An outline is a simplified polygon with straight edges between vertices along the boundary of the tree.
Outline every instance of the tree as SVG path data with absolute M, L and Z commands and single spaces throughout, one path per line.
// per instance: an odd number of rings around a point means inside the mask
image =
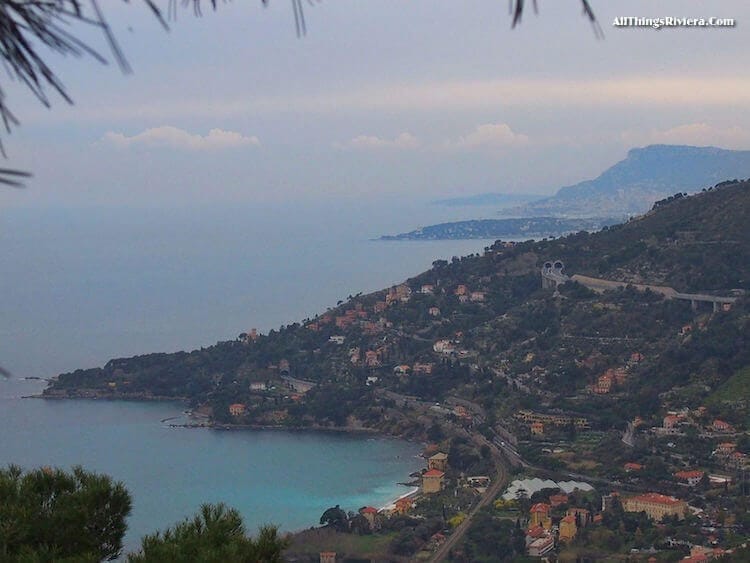
M 348 531 L 348 518 L 346 512 L 339 507 L 341 506 L 337 505 L 334 507 L 328 508 L 321 516 L 319 522 L 320 524 L 332 527 L 339 531 Z
M 70 473 L 57 469 L 44 468 L 24 473 L 20 467 L 12 465 L 0 471 L 0 560 L 54 561 L 70 558 L 80 561 L 99 561 L 118 557 L 122 549 L 122 541 L 126 528 L 126 519 L 131 510 L 131 497 L 122 483 L 113 482 L 109 476 L 88 472 L 77 466 Z
M 255 540 L 246 536 L 244 524 L 238 511 L 221 504 L 203 504 L 198 514 L 178 524 L 172 528 L 146 536 L 142 540 L 140 553 L 128 555 L 128 563 L 178 563 L 189 561 L 196 563 L 222 563 L 230 561 L 234 563 L 274 563 L 282 561 L 281 554 L 288 544 L 286 539 L 279 537 L 277 528 L 273 526 L 263 526 Z

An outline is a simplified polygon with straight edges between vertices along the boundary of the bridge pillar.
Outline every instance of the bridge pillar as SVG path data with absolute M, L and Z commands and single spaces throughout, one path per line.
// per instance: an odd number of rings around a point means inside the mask
M 719 302 L 715 301 L 713 303 L 713 312 L 718 312 L 721 310 L 721 306 Z
M 693 311 L 697 311 L 698 307 L 698 302 L 695 300 L 691 300 L 691 308 Z

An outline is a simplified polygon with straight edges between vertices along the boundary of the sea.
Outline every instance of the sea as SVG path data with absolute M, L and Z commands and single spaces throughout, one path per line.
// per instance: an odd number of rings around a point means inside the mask
M 184 418 L 185 404 L 82 400 L 60 401 L 22 398 L 42 391 L 46 378 L 79 368 L 99 366 L 113 358 L 153 352 L 190 350 L 232 338 L 252 328 L 265 331 L 313 316 L 358 293 L 389 287 L 429 268 L 433 261 L 479 252 L 491 241 L 378 241 L 377 237 L 444 221 L 481 217 L 478 208 L 441 207 L 416 198 L 376 198 L 283 203 L 175 204 L 156 206 L 13 206 L 0 210 L 0 365 L 12 375 L 0 378 L 0 467 L 12 463 L 26 467 L 78 465 L 108 474 L 127 485 L 135 503 L 125 541 L 127 551 L 137 549 L 140 537 L 194 514 L 202 502 L 225 502 L 241 511 L 250 532 L 269 522 L 288 532 L 316 525 L 324 509 L 337 504 L 349 511 L 367 505 L 380 507 L 409 492 L 409 474 L 424 465 L 419 455 L 422 445 L 392 438 L 320 432 L 192 429 L 171 427 Z

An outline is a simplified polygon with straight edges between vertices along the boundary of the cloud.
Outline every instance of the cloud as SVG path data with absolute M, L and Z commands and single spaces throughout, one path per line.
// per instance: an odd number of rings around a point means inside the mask
M 483 147 L 490 148 L 499 148 L 523 146 L 529 144 L 529 136 L 514 132 L 508 124 L 504 123 L 490 123 L 486 124 L 478 125 L 473 131 L 465 135 L 461 136 L 456 141 L 448 141 L 445 148 L 467 149 L 471 149 Z
M 654 129 L 647 131 L 629 130 L 623 132 L 620 136 L 623 142 L 628 145 L 669 144 L 683 144 L 701 146 L 711 145 L 726 148 L 738 148 L 745 149 L 750 148 L 750 132 L 736 125 L 728 127 L 717 127 L 706 122 L 685 124 L 662 130 Z
M 403 132 L 394 138 L 390 139 L 375 136 L 361 135 L 353 138 L 345 143 L 340 143 L 334 144 L 338 148 L 344 148 L 358 150 L 400 149 L 405 150 L 411 150 L 419 148 L 421 144 L 417 138 L 408 132 Z
M 221 150 L 249 146 L 254 147 L 261 146 L 258 138 L 254 136 L 248 137 L 233 131 L 227 131 L 216 128 L 210 130 L 207 135 L 194 134 L 173 126 L 165 125 L 147 129 L 140 133 L 130 136 L 117 132 L 108 132 L 102 137 L 102 141 L 124 148 L 133 146 L 163 147 L 192 150 Z

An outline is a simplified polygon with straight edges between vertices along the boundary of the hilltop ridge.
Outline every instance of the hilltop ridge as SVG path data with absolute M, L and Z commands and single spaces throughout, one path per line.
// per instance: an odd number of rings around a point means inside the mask
M 678 191 L 692 192 L 727 179 L 746 178 L 750 173 L 750 151 L 728 150 L 715 147 L 701 147 L 677 145 L 652 145 L 629 150 L 626 157 L 603 172 L 596 178 L 559 188 L 554 196 L 538 200 L 522 206 L 501 211 L 503 215 L 524 216 L 552 215 L 574 217 L 605 217 L 624 216 L 642 213 L 649 209 L 653 202 Z

